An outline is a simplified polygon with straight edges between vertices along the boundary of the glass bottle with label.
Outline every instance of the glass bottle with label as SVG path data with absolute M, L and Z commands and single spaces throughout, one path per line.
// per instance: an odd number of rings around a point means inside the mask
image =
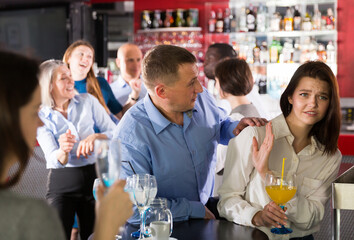
M 210 33 L 214 33 L 216 29 L 216 15 L 215 11 L 211 10 L 213 11 L 210 11 L 210 17 L 208 21 L 208 29 Z
M 267 42 L 265 41 L 263 41 L 260 47 L 260 63 L 268 63 L 269 59 L 269 55 L 267 46 Z
M 266 32 L 268 23 L 267 18 L 267 13 L 265 8 L 263 4 L 260 4 L 258 9 L 257 16 L 257 31 L 260 32 Z
M 230 14 L 230 10 L 229 8 L 225 8 L 223 18 L 223 32 L 231 32 Z
M 163 22 L 163 26 L 166 27 L 170 27 L 174 25 L 173 10 L 169 9 L 168 8 L 165 12 L 165 17 Z
M 301 24 L 302 20 L 301 18 L 301 14 L 298 9 L 300 7 L 296 6 L 295 5 L 294 17 L 293 21 L 294 21 L 293 27 L 294 25 L 294 30 L 299 31 L 297 30 L 301 30 Z
M 284 30 L 287 31 L 293 31 L 293 15 L 289 6 L 286 11 L 286 13 L 284 17 Z
M 185 26 L 184 13 L 184 9 L 177 9 L 176 11 L 175 26 L 176 27 L 181 27 Z
M 150 14 L 151 12 L 147 10 L 143 10 L 145 11 L 142 11 L 141 16 L 141 29 L 150 29 L 152 25 L 151 18 L 150 19 Z
M 312 25 L 311 18 L 308 12 L 307 11 L 303 20 L 302 27 L 302 29 L 305 31 L 311 31 L 312 29 Z
M 300 62 L 301 52 L 301 47 L 299 39 L 296 39 L 294 45 L 294 51 L 293 58 L 293 62 L 297 62 L 296 63 Z
M 231 9 L 230 18 L 229 16 L 230 20 L 230 31 L 232 32 L 236 32 L 237 30 L 237 26 L 236 13 L 236 9 L 234 8 Z
M 314 6 L 314 14 L 312 20 L 312 29 L 315 30 L 321 30 L 321 13 L 318 8 L 318 6 L 316 3 Z
M 222 9 L 219 8 L 217 11 L 216 27 L 216 32 L 221 33 L 223 32 L 224 22 Z
M 279 54 L 278 50 L 278 46 L 277 46 L 278 44 L 276 40 L 274 38 L 272 42 L 273 43 L 271 43 L 269 51 L 270 51 L 270 62 L 273 63 L 277 63 L 278 61 L 278 54 Z
M 257 26 L 256 23 L 256 18 L 255 13 L 253 9 L 253 6 L 250 4 L 246 11 L 246 21 L 248 32 L 252 32 L 256 31 Z
M 318 60 L 322 61 L 327 62 L 327 53 L 324 45 L 323 44 L 319 44 L 318 47 L 317 53 L 318 57 Z
M 247 17 L 245 8 L 243 7 L 240 12 L 239 17 L 239 31 L 242 32 L 246 32 L 248 31 L 247 26 Z
M 260 63 L 260 52 L 261 50 L 259 45 L 260 45 L 258 41 L 257 40 L 255 47 L 253 49 L 253 59 L 254 63 Z
M 330 63 L 336 63 L 336 55 L 335 48 L 332 41 L 329 41 L 326 48 L 327 48 L 327 62 Z
M 272 16 L 271 20 L 270 21 L 270 25 L 271 31 L 280 31 L 280 28 L 281 16 L 279 12 L 275 12 Z
M 326 25 L 326 29 L 330 30 L 335 29 L 335 19 L 333 15 L 333 11 L 332 8 L 328 8 L 327 10 Z
M 161 11 L 159 10 L 154 10 L 154 17 L 152 23 L 152 27 L 154 28 L 158 28 L 162 27 L 163 23 L 162 25 L 161 15 Z

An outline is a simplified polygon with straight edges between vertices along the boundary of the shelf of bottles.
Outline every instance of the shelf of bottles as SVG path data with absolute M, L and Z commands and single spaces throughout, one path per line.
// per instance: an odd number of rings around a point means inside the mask
M 261 93 L 267 93 L 274 98 L 279 99 L 280 95 L 287 85 L 292 75 L 301 64 L 309 60 L 320 60 L 326 62 L 331 68 L 336 75 L 337 71 L 337 41 L 336 16 L 337 2 L 332 0 L 290 0 L 286 1 L 276 0 L 254 0 L 250 1 L 244 0 L 230 0 L 229 9 L 216 9 L 211 2 L 211 11 L 208 18 L 208 24 L 207 28 L 210 34 L 228 34 L 230 43 L 238 53 L 239 57 L 244 59 L 249 63 L 254 75 L 255 80 L 259 87 Z
M 199 78 L 203 83 L 205 78 L 203 73 L 202 60 L 204 57 L 204 37 L 202 33 L 202 29 L 199 25 L 198 21 L 199 17 L 199 13 L 198 9 L 193 8 L 191 9 L 177 9 L 155 10 L 145 10 L 141 12 L 141 22 L 140 27 L 142 28 L 138 30 L 134 36 L 134 42 L 137 44 L 144 54 L 154 46 L 163 44 L 166 45 L 173 45 L 182 47 L 188 50 L 194 54 L 198 61 L 198 66 L 200 74 Z

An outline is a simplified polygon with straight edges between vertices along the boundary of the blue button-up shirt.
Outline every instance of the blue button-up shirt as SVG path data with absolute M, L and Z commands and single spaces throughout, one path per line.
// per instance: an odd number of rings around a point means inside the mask
M 116 81 L 110 84 L 110 86 L 115 97 L 119 103 L 123 106 L 125 105 L 129 97 L 129 95 L 132 91 L 132 90 L 129 84 L 128 85 L 124 79 L 123 79 L 121 75 L 120 75 Z M 147 91 L 142 81 L 141 86 L 141 90 L 139 95 L 139 99 L 141 99 L 146 95 Z
M 175 221 L 186 220 L 190 218 L 202 218 L 206 215 L 204 206 L 213 192 L 213 188 L 216 159 L 216 146 L 219 142 L 226 144 L 234 136 L 232 132 L 238 122 L 232 122 L 224 112 L 215 105 L 215 101 L 205 89 L 198 97 L 193 110 L 184 113 L 184 119 L 183 126 L 173 123 L 166 119 L 154 105 L 148 95 L 141 101 L 133 106 L 124 116 L 114 131 L 114 138 L 120 138 L 122 146 L 122 159 L 130 161 L 136 173 L 148 173 L 154 175 L 157 180 L 158 190 L 157 197 L 166 197 Z M 134 174 L 128 164 L 123 163 L 121 178 Z M 128 220 L 133 223 L 139 223 L 138 213 Z
M 44 152 L 47 163 L 47 168 L 77 167 L 92 164 L 95 162 L 94 154 L 88 156 L 86 160 L 82 155 L 78 160 L 76 156 L 76 152 L 78 145 L 81 140 L 85 139 L 90 135 L 95 133 L 94 129 L 94 125 L 98 126 L 101 133 L 106 135 L 109 138 L 111 138 L 115 125 L 103 107 L 96 98 L 89 94 L 80 94 L 82 95 L 77 95 L 72 99 L 70 101 L 67 112 L 67 119 L 59 112 L 48 107 L 42 107 L 39 113 L 40 118 L 44 124 L 42 127 L 38 128 L 37 137 L 38 142 Z M 59 149 L 59 144 L 58 140 L 60 136 L 65 133 L 69 129 L 71 130 L 71 134 L 75 135 L 76 142 L 69 155 L 68 163 L 64 166 L 58 161 L 56 155 Z

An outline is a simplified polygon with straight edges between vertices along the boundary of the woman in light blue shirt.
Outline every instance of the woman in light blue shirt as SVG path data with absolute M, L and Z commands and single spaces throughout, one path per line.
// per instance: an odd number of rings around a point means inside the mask
M 69 239 L 76 211 L 80 224 L 80 233 L 81 239 L 87 239 L 93 231 L 94 221 L 94 207 L 95 203 L 92 193 L 92 188 L 93 182 L 96 177 L 94 164 L 95 160 L 92 154 L 94 146 L 94 139 L 102 139 L 111 138 L 113 129 L 115 125 L 105 110 L 95 97 L 89 94 L 75 95 L 74 83 L 67 65 L 61 61 L 55 60 L 49 60 L 41 64 L 41 70 L 40 79 L 42 98 L 42 106 L 39 115 L 45 126 L 38 128 L 37 137 L 38 141 L 45 154 L 47 163 L 47 167 L 50 171 L 48 177 L 48 188 L 46 197 L 49 203 L 57 209 L 63 224 L 67 238 Z M 95 133 L 94 126 L 99 127 L 100 133 Z

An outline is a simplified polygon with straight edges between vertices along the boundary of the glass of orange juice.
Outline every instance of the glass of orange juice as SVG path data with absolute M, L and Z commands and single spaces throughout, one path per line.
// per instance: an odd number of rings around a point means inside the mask
M 293 173 L 288 173 L 284 172 L 283 174 L 273 172 L 271 173 L 267 173 L 266 176 L 265 185 L 266 191 L 270 198 L 284 210 L 284 206 L 287 202 L 293 198 L 297 190 L 296 183 L 296 175 Z M 271 228 L 271 232 L 275 234 L 288 234 L 292 233 L 292 228 L 287 228 L 283 225 L 281 225 L 281 228 Z

